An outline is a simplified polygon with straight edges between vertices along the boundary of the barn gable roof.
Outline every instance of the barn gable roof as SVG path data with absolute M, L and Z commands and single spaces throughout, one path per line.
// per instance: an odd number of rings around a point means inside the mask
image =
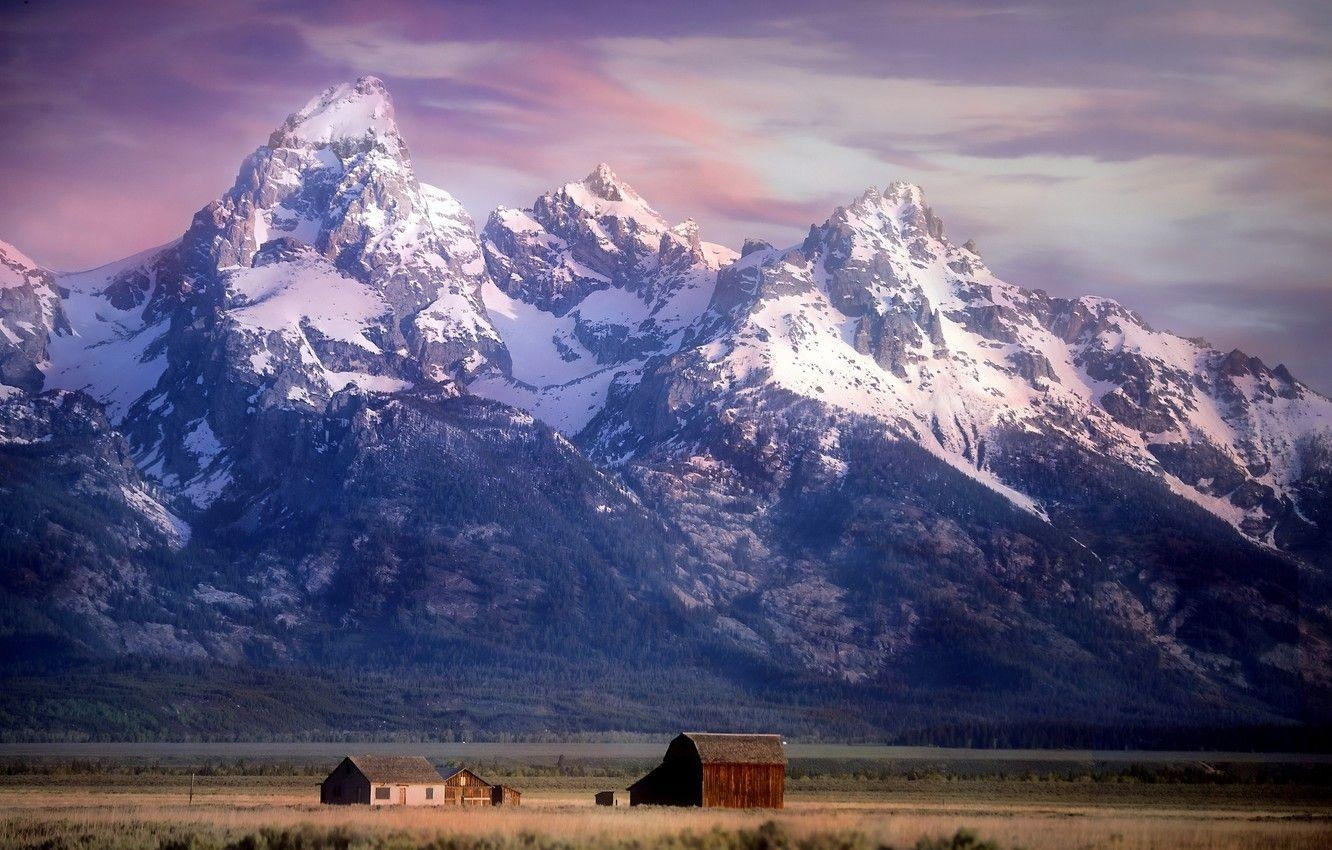
M 370 782 L 381 783 L 433 784 L 443 781 L 440 774 L 425 757 L 355 755 L 346 757 Z
M 490 784 L 473 771 L 463 766 L 447 766 L 440 772 L 442 777 L 446 782 L 452 779 L 458 775 L 465 772 L 474 778 L 479 784 L 490 785 Z
M 786 757 L 781 737 L 775 734 L 734 734 L 689 732 L 682 735 L 693 743 L 703 763 L 774 764 L 786 764 Z

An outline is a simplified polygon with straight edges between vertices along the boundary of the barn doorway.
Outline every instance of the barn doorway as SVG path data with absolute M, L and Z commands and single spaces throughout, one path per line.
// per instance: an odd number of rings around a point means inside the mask
M 399 804 L 405 806 L 407 803 L 407 786 L 399 786 Z

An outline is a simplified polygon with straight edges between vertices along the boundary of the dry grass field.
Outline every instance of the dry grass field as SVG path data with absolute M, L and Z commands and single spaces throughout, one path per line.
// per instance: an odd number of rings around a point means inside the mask
M 1332 847 L 1332 801 L 1325 787 L 1262 784 L 1229 785 L 1110 783 L 1000 779 L 800 779 L 790 783 L 787 808 L 781 812 L 598 808 L 592 804 L 592 791 L 624 785 L 623 777 L 512 777 L 525 792 L 522 807 L 514 809 L 384 809 L 319 806 L 316 776 L 209 776 L 196 780 L 193 803 L 188 803 L 189 775 L 145 772 L 116 774 L 18 774 L 0 777 L 0 841 L 5 847 L 46 848 L 79 847 L 414 847 L 428 845 L 464 850 L 532 850 L 604 847 L 632 850 L 661 846 L 690 850 L 816 850 L 978 846 L 954 837 L 961 827 L 1000 848 L 1153 850 L 1232 849 L 1300 850 Z M 759 829 L 768 820 L 779 826 Z

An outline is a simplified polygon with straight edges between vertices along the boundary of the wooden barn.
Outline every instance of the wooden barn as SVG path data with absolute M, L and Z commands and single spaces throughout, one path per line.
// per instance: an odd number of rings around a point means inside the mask
M 517 806 L 521 804 L 521 791 L 506 785 L 496 785 L 492 787 L 492 803 L 496 806 Z
M 347 756 L 321 784 L 320 801 L 325 804 L 366 804 L 374 806 L 406 805 L 411 806 L 442 805 L 445 801 L 445 781 L 427 759 L 419 757 L 376 756 Z
M 454 767 L 444 770 L 443 775 L 446 802 L 455 805 L 495 805 L 494 787 L 469 769 L 462 767 Z
M 736 808 L 783 808 L 786 759 L 780 736 L 703 733 L 683 733 L 670 743 L 662 764 L 629 787 L 630 805 L 661 805 Z

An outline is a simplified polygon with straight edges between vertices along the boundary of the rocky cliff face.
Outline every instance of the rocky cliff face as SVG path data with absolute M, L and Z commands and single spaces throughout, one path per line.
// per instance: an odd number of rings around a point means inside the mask
M 479 301 L 485 269 L 470 218 L 446 192 L 418 183 L 382 82 L 365 78 L 327 90 L 288 118 L 265 145 L 244 161 L 234 187 L 199 212 L 183 238 L 163 249 L 104 269 L 60 278 L 77 306 L 75 328 L 51 362 L 49 385 L 87 389 L 108 403 L 146 472 L 200 509 L 210 506 L 234 478 L 235 446 L 246 444 L 253 412 L 271 407 L 320 411 L 335 392 L 350 384 L 372 392 L 396 392 L 419 386 L 441 393 L 456 393 L 455 382 L 491 364 L 505 365 L 508 358 Z
M 1080 448 L 1149 475 L 1257 540 L 1268 541 L 1301 522 L 1300 481 L 1320 468 L 1304 459 L 1332 433 L 1332 404 L 1286 373 L 1238 352 L 1226 353 L 1150 328 L 1139 316 L 1107 298 L 1060 299 L 1005 283 L 994 276 L 974 251 L 952 245 L 917 187 L 895 183 L 882 192 L 872 189 L 816 228 L 798 248 L 753 250 L 720 273 L 711 311 L 688 347 L 652 366 L 593 430 L 588 443 L 603 459 L 635 456 L 671 439 L 694 416 L 743 416 L 757 398 L 780 390 L 838 411 L 874 416 L 891 432 L 1039 513 L 1044 511 L 1020 476 L 997 475 L 996 455 L 1012 435 L 1036 433 L 1053 442 L 1074 441 Z
M 551 652 L 563 643 L 611 642 L 618 615 L 650 610 L 661 595 L 657 573 L 670 556 L 670 536 L 615 477 L 599 472 L 564 438 L 519 410 L 472 397 L 429 399 L 418 395 L 386 396 L 350 387 L 337 393 L 319 417 L 292 417 L 275 411 L 258 417 L 265 438 L 250 449 L 251 460 L 236 487 L 245 494 L 242 511 L 216 510 L 199 521 L 202 532 L 231 542 L 232 556 L 263 566 L 252 577 L 254 597 L 267 617 L 284 624 L 298 652 L 314 655 L 329 650 L 316 640 L 327 623 L 395 645 L 432 635 L 440 640 L 478 639 Z
M 1068 681 L 1089 679 L 1073 662 L 1080 652 L 1104 656 L 1060 610 L 1130 643 L 1146 638 L 1160 653 L 1152 663 L 1175 670 L 1201 692 L 1214 688 L 1297 697 L 1297 678 L 1327 681 L 1328 657 L 1321 649 L 1327 622 L 1317 610 L 1285 607 L 1312 590 L 1291 563 L 1240 538 L 1271 542 L 1298 527 L 1326 495 L 1308 499 L 1306 482 L 1322 476 L 1307 447 L 1326 442 L 1332 405 L 1283 372 L 1151 329 L 1138 315 L 1102 298 L 1058 299 L 997 280 L 973 249 L 953 246 L 916 187 L 898 184 L 866 193 L 790 249 L 753 246 L 720 273 L 710 309 L 680 349 L 651 361 L 580 435 L 591 456 L 620 469 L 658 511 L 674 518 L 701 556 L 675 580 L 681 598 L 714 611 L 752 646 L 849 680 L 893 680 L 908 688 L 924 656 L 952 671 L 970 667 L 963 632 L 1015 640 L 1004 674 L 1032 684 L 1060 664 Z M 1053 640 L 1066 646 L 1033 669 L 1016 646 Z M 1241 598 L 1254 591 L 1267 602 L 1252 607 Z
M 62 652 L 291 664 L 336 663 L 390 645 L 410 665 L 441 644 L 531 672 L 542 653 L 583 654 L 629 672 L 651 655 L 666 672 L 699 662 L 733 685 L 786 680 L 796 701 L 831 687 L 888 715 L 948 699 L 956 716 L 1138 718 L 1260 722 L 1314 716 L 1331 691 L 1332 405 L 1279 367 L 1154 330 L 1137 314 L 1106 298 L 1061 299 L 999 280 L 970 243 L 955 246 L 915 185 L 870 189 L 786 249 L 751 240 L 740 254 L 703 241 L 693 222 L 672 225 L 605 165 L 519 210 L 495 210 L 481 233 L 450 195 L 418 181 L 382 82 L 366 78 L 331 88 L 291 115 L 242 165 L 236 181 L 173 243 L 90 272 L 54 274 L 0 245 L 0 458 L 6 465 L 5 587 L 17 606 L 6 640 L 57 639 Z
M 121 653 L 148 652 L 204 657 L 208 655 L 178 623 L 175 596 L 165 588 L 161 567 L 189 542 L 189 526 L 166 505 L 170 497 L 144 478 L 133 462 L 126 442 L 110 425 L 100 404 L 81 392 L 55 391 L 36 396 L 13 391 L 0 395 L 0 515 L 5 518 L 0 531 L 0 596 L 4 596 L 7 628 L 3 638 L 15 658 L 45 658 L 67 652 Z
M 500 209 L 492 214 L 482 234 L 482 245 L 493 283 L 485 292 L 486 305 L 512 356 L 511 368 L 473 383 L 470 391 L 524 407 L 572 436 L 601 409 L 614 384 L 631 379 L 649 358 L 675 350 L 710 300 L 717 269 L 734 259 L 734 252 L 702 240 L 692 220 L 672 226 L 603 163 L 584 179 L 538 198 L 529 210 Z
M 39 390 L 43 383 L 42 368 L 48 364 L 48 343 L 52 333 L 68 332 L 68 326 L 53 273 L 40 267 L 12 246 L 0 241 L 0 339 L 4 344 L 0 351 L 0 384 L 32 392 Z

